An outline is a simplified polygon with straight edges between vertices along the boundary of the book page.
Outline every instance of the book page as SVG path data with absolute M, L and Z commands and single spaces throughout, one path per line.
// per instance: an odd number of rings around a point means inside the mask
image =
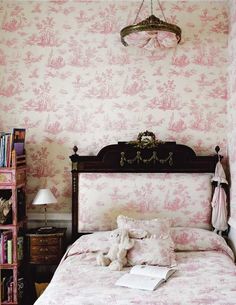
M 120 286 L 122 286 L 130 288 L 135 288 L 139 289 L 150 290 L 151 291 L 156 289 L 164 280 L 160 278 L 159 279 L 155 277 L 147 276 L 141 276 L 141 275 L 126 273 L 128 274 L 125 274 L 119 279 L 117 281 L 115 284 L 115 285 Z
M 166 280 L 177 270 L 173 268 L 172 268 L 156 266 L 142 265 L 137 265 L 133 267 L 132 267 L 130 271 L 130 274 L 137 274 L 141 275 L 154 277 L 159 278 Z

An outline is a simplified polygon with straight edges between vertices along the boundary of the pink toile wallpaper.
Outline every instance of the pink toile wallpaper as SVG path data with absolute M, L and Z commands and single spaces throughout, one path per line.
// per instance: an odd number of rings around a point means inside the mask
M 228 92 L 228 141 L 230 169 L 231 179 L 231 188 L 230 192 L 231 202 L 231 226 L 232 224 L 236 230 L 236 1 L 230 1 L 230 21 L 229 44 L 229 66 L 228 73 L 229 73 Z
M 191 145 L 198 154 L 213 153 L 216 145 L 220 145 L 222 154 L 226 154 L 227 140 L 226 132 L 227 116 L 227 77 L 228 9 L 226 1 L 162 1 L 164 12 L 168 20 L 179 25 L 183 32 L 182 42 L 176 49 L 150 51 L 125 47 L 120 43 L 119 30 L 134 21 L 140 1 L 65 0 L 43 1 L 31 1 L 1 0 L 0 5 L 0 130 L 8 130 L 15 126 L 27 128 L 27 161 L 29 166 L 28 183 L 28 200 L 30 210 L 35 209 L 30 204 L 38 189 L 47 183 L 59 200 L 59 204 L 51 208 L 51 211 L 70 212 L 70 164 L 68 156 L 72 153 L 73 144 L 78 145 L 80 154 L 95 154 L 105 145 L 112 144 L 118 141 L 135 139 L 139 131 L 150 130 L 161 140 L 175 140 L 179 143 Z M 145 18 L 150 14 L 149 1 L 145 1 L 144 9 L 141 11 L 140 18 Z M 161 12 L 154 6 L 155 15 L 161 18 Z M 234 40 L 231 44 L 233 49 L 236 40 L 234 34 Z M 235 83 L 235 73 L 231 83 Z

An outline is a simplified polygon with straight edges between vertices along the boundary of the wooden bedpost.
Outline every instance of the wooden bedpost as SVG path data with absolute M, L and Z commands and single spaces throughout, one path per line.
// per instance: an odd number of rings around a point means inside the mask
M 73 242 L 78 232 L 78 180 L 79 160 L 79 156 L 77 153 L 78 149 L 75 145 L 73 149 L 74 153 L 74 154 L 70 156 L 70 158 L 72 162 L 72 171 L 71 169 L 72 175 L 72 238 L 71 236 L 72 242 Z

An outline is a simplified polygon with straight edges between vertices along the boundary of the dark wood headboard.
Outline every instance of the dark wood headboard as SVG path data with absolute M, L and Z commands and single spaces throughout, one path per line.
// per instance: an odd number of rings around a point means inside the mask
M 102 148 L 96 156 L 81 156 L 77 154 L 78 149 L 75 145 L 74 149 L 74 154 L 70 156 L 72 163 L 72 239 L 75 239 L 78 234 L 78 187 L 79 173 L 91 172 L 96 173 L 109 173 L 113 172 L 122 173 L 200 173 L 210 173 L 215 171 L 215 166 L 218 160 L 219 146 L 215 148 L 216 152 L 214 154 L 206 156 L 197 156 L 191 148 L 185 145 L 177 144 L 174 142 L 165 142 L 157 140 L 153 132 L 146 131 L 139 134 L 136 141 L 122 142 L 118 142 L 118 144 L 109 145 Z

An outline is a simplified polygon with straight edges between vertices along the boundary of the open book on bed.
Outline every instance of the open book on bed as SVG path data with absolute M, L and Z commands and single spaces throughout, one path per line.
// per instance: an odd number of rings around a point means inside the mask
M 145 265 L 137 265 L 133 267 L 132 267 L 129 273 L 124 274 L 121 278 L 120 277 L 114 285 L 121 286 L 132 288 L 148 290 L 154 290 L 160 285 L 168 279 L 177 269 L 173 268 L 155 266 Z

